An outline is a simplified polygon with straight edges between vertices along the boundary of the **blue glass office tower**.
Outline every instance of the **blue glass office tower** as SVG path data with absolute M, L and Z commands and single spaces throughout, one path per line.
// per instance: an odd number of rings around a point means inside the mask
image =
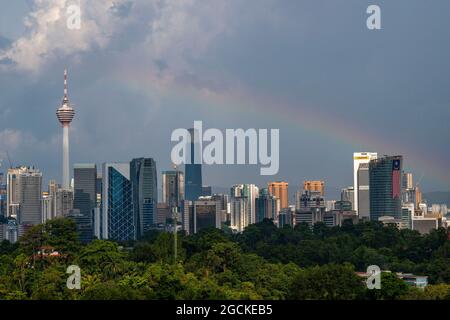
M 201 158 L 201 148 L 200 141 L 199 132 L 193 129 L 189 129 L 190 137 L 190 144 L 188 147 L 189 153 L 187 157 L 189 161 L 185 165 L 185 199 L 187 200 L 194 201 L 198 199 L 198 197 L 202 196 L 203 191 L 202 188 L 202 172 L 200 160 Z
M 100 231 L 102 239 L 110 239 L 122 241 L 132 240 L 136 239 L 136 225 L 133 207 L 132 188 L 130 177 L 130 163 L 105 163 L 103 166 L 102 178 L 103 176 L 102 189 L 102 207 Z
M 78 232 L 80 233 L 80 238 L 82 242 L 88 242 L 92 240 L 93 236 L 93 210 L 96 206 L 96 201 L 97 191 L 96 187 L 97 177 L 97 169 L 95 164 L 74 164 L 74 192 L 73 209 L 79 209 L 79 216 L 74 215 L 74 219 L 77 223 Z
M 136 224 L 136 234 L 139 239 L 141 237 L 156 224 L 157 208 L 158 195 L 157 192 L 157 177 L 156 162 L 151 158 L 138 158 L 132 160 L 130 164 L 130 175 L 132 187 L 133 205 L 134 213 Z
M 403 161 L 402 156 L 386 156 L 375 160 L 371 160 L 369 164 L 370 216 L 370 220 L 378 221 L 380 217 L 387 216 L 400 220 L 402 219 L 401 192 L 401 179 L 402 165 Z

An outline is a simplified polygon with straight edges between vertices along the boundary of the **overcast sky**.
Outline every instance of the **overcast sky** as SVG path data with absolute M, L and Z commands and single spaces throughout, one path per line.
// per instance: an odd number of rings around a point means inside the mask
M 66 27 L 66 7 L 76 1 L 56 0 L 0 0 L 0 158 L 4 158 L 7 149 L 14 164 L 35 165 L 43 171 L 46 179 L 55 178 L 61 181 L 61 129 L 54 114 L 62 99 L 63 67 L 69 68 L 69 97 L 77 113 L 71 127 L 71 162 L 129 161 L 133 157 L 148 156 L 155 157 L 159 171 L 170 169 L 171 133 L 175 128 L 192 128 L 194 120 L 202 120 L 205 128 L 280 128 L 280 171 L 276 177 L 259 176 L 259 166 L 218 166 L 204 168 L 204 184 L 227 187 L 235 183 L 255 183 L 262 186 L 270 180 L 286 180 L 295 187 L 305 179 L 323 179 L 332 189 L 352 185 L 352 153 L 356 151 L 374 151 L 380 154 L 402 154 L 405 158 L 405 169 L 413 172 L 425 191 L 450 190 L 450 40 L 450 2 L 446 0 L 370 0 L 221 0 L 81 0 L 81 29 L 72 31 Z M 371 3 L 381 6 L 381 30 L 368 30 L 366 9 Z

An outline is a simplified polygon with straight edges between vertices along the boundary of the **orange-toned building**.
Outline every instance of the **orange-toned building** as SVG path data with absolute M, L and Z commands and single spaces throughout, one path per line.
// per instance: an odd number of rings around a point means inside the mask
M 280 203 L 281 209 L 287 208 L 289 207 L 288 198 L 288 183 L 286 182 L 281 181 L 277 182 L 269 182 L 268 185 L 268 190 L 269 194 L 276 197 L 280 199 Z
M 304 188 L 302 188 L 306 191 L 319 191 L 323 197 L 324 195 L 324 181 L 314 180 L 306 180 L 308 181 L 304 181 Z
M 419 207 L 419 204 L 422 203 L 422 193 L 418 184 L 417 186 L 416 184 L 415 193 L 416 207 Z

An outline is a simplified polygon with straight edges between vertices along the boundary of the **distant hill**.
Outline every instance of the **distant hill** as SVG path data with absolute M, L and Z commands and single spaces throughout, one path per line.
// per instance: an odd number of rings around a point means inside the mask
M 434 192 L 424 193 L 422 198 L 426 199 L 428 204 L 446 204 L 450 209 L 450 191 L 446 191 L 448 192 Z

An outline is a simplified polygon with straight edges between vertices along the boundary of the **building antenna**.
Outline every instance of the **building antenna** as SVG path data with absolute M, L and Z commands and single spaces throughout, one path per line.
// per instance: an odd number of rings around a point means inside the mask
M 67 73 L 67 68 L 65 68 L 64 71 L 64 101 L 68 101 L 68 90 Z

